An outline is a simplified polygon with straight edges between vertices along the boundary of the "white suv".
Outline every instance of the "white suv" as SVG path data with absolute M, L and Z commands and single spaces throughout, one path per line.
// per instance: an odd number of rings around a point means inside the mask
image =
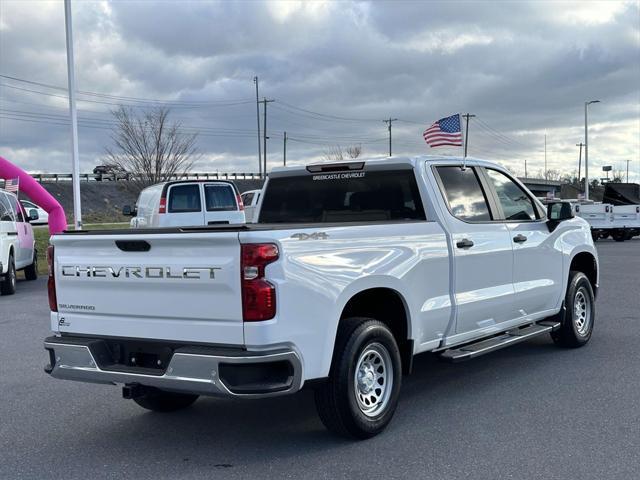
M 27 280 L 35 280 L 37 276 L 37 255 L 32 227 L 29 222 L 38 219 L 36 210 L 31 211 L 31 217 L 27 214 L 15 195 L 4 191 L 0 191 L 0 294 L 9 295 L 15 293 L 16 285 L 16 272 L 23 269 Z

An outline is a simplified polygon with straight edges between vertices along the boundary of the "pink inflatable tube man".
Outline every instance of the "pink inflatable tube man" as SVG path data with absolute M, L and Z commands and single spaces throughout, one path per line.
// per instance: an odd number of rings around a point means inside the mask
M 19 186 L 20 190 L 28 195 L 30 199 L 44 209 L 49 215 L 49 231 L 51 235 L 62 232 L 66 229 L 66 219 L 64 211 L 62 207 L 56 199 L 50 194 L 34 179 L 27 173 L 0 156 L 0 178 L 8 179 L 19 178 Z

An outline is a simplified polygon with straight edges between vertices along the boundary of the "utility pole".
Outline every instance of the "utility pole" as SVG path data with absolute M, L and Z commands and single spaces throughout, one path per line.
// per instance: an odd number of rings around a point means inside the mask
M 589 187 L 588 164 L 588 106 L 593 103 L 599 103 L 599 100 L 593 100 L 584 103 L 585 128 L 585 143 L 584 147 L 585 151 L 585 199 L 589 201 Z
M 284 131 L 283 142 L 283 166 L 286 166 L 286 158 L 287 140 L 287 133 L 288 132 Z
M 461 116 L 466 119 L 465 137 L 464 150 L 464 157 L 466 158 L 467 155 L 468 141 L 469 124 L 470 118 L 472 118 L 476 117 L 476 115 L 467 113 Z
M 578 182 L 578 186 L 580 186 L 581 180 L 581 164 L 582 152 L 582 148 L 584 145 L 585 144 L 581 142 L 581 143 L 575 145 L 578 146 L 579 146 L 579 159 L 578 172 L 578 176 L 577 180 Z
M 525 174 L 525 178 L 528 178 L 527 173 L 527 160 L 525 157 L 524 164 Z
M 629 181 L 629 166 L 630 160 L 626 160 L 626 183 L 630 182 Z
M 270 139 L 267 135 L 267 104 L 275 101 L 272 99 L 267 99 L 263 96 L 263 100 L 259 103 L 263 103 L 263 168 L 264 176 L 266 179 L 267 173 L 267 139 Z
M 389 140 L 389 157 L 393 156 L 392 155 L 392 122 L 399 120 L 396 118 L 390 118 L 382 121 L 387 124 L 388 124 Z
M 545 176 L 545 180 L 548 180 L 548 176 L 547 159 L 547 136 L 545 132 L 544 139 L 544 162 Z
M 256 92 L 256 99 L 257 121 L 258 147 L 259 172 L 259 178 L 263 177 L 262 176 L 262 167 L 261 144 L 260 126 L 259 105 L 259 95 L 258 76 L 254 76 L 254 80 Z
M 74 66 L 73 41 L 72 28 L 72 16 L 70 0 L 64 0 L 67 59 L 69 105 L 71 125 L 72 161 L 72 181 L 74 205 L 74 227 L 77 231 L 82 229 L 81 203 L 79 173 L 79 160 L 78 137 L 76 99 L 75 71 Z

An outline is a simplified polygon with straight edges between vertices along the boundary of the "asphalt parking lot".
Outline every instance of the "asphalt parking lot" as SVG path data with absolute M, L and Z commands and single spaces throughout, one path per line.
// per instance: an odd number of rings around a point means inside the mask
M 364 442 L 350 442 L 330 436 L 316 416 L 312 393 L 307 391 L 288 397 L 259 401 L 200 399 L 191 409 L 171 414 L 153 414 L 121 398 L 121 388 L 52 380 L 42 371 L 47 359 L 41 343 L 49 331 L 45 280 L 19 283 L 17 295 L 0 298 L 0 479 L 35 478 L 127 478 L 146 479 L 175 478 L 328 478 L 397 478 L 632 479 L 640 470 L 640 239 L 623 243 L 598 241 L 601 265 L 601 283 L 594 336 L 586 348 L 562 351 L 547 336 L 465 363 L 448 365 L 427 354 L 416 358 L 415 373 L 405 379 L 399 407 L 391 426 L 382 435 Z

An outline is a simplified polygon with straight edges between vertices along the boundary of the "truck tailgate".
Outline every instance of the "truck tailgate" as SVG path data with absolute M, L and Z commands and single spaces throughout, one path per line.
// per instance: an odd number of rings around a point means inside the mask
M 55 252 L 54 261 L 58 314 L 52 316 L 53 330 L 68 333 L 148 339 L 161 339 L 196 343 L 240 345 L 244 344 L 240 276 L 240 246 L 237 232 L 217 232 L 190 234 L 141 232 L 140 234 L 104 235 L 62 235 L 51 237 Z

